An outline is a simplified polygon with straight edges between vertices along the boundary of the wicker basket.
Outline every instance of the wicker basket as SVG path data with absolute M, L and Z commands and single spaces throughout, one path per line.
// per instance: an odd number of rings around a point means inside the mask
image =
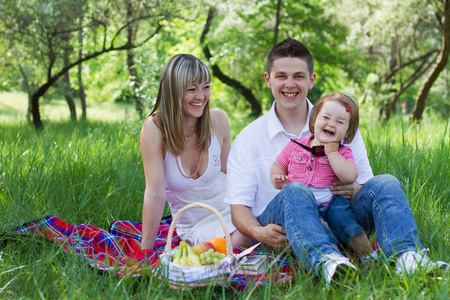
M 169 280 L 169 286 L 173 289 L 193 288 L 210 285 L 218 285 L 223 286 L 230 280 L 236 268 L 236 257 L 233 253 L 230 235 L 224 219 L 217 210 L 209 205 L 201 203 L 192 203 L 179 210 L 173 218 L 168 234 L 166 247 L 160 259 L 162 275 Z M 206 209 L 215 215 L 219 220 L 224 230 L 227 248 L 227 256 L 219 262 L 219 265 L 208 265 L 199 267 L 183 266 L 178 264 L 172 263 L 172 257 L 175 251 L 171 249 L 173 231 L 180 216 L 187 210 L 193 208 L 202 208 Z

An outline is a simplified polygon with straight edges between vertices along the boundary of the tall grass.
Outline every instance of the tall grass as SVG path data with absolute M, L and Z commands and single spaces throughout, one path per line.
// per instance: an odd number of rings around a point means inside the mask
M 199 298 L 203 299 L 256 298 L 363 298 L 449 298 L 450 285 L 448 272 L 436 275 L 418 274 L 408 279 L 399 279 L 389 265 L 381 265 L 361 273 L 360 290 L 354 285 L 326 286 L 312 274 L 297 273 L 295 283 L 284 285 L 261 286 L 252 292 L 252 286 L 244 293 L 217 287 L 208 287 L 187 291 L 176 292 L 168 289 L 165 282 L 149 275 L 139 278 L 120 278 L 92 269 L 80 257 L 66 253 L 61 246 L 43 239 L 31 236 L 19 236 L 9 233 L 15 226 L 49 215 L 55 215 L 70 223 L 88 223 L 107 230 L 114 219 L 141 221 L 142 200 L 144 188 L 144 177 L 139 145 L 140 122 L 135 120 L 74 122 L 60 121 L 46 122 L 44 132 L 36 133 L 31 125 L 24 122 L 0 122 L 0 227 L 1 231 L 0 242 L 0 298 L 18 299 L 59 298 L 71 299 L 96 298 L 126 299 L 159 298 Z M 417 221 L 422 241 L 429 249 L 432 258 L 450 261 L 450 223 L 448 198 L 450 198 L 449 123 L 436 120 L 424 120 L 420 126 L 413 126 L 400 117 L 384 125 L 367 117 L 362 122 L 361 131 L 365 140 L 369 158 L 375 174 L 391 173 L 400 179 Z M 250 120 L 246 120 L 232 126 L 233 137 Z

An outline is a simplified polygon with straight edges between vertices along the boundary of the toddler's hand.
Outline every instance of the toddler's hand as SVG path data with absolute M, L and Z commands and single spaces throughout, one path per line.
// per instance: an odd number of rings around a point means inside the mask
M 277 189 L 281 189 L 285 187 L 288 183 L 289 182 L 288 179 L 289 179 L 287 175 L 276 175 L 272 176 L 272 182 L 273 186 Z
M 338 151 L 339 147 L 339 142 L 334 142 L 332 143 L 328 143 L 324 144 L 324 150 L 326 155 L 328 155 L 333 152 Z

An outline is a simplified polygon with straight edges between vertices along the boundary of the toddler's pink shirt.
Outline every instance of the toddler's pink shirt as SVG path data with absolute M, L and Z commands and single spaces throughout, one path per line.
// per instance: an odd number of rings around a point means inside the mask
M 276 160 L 283 169 L 287 170 L 289 178 L 289 182 L 296 181 L 301 182 L 307 186 L 311 185 L 318 188 L 326 188 L 331 186 L 333 182 L 339 180 L 333 171 L 328 161 L 327 156 L 313 156 L 312 153 L 291 141 L 290 140 L 281 153 L 277 156 Z M 355 164 L 354 158 L 350 147 L 341 144 L 338 151 L 346 159 Z M 314 135 L 311 136 L 294 140 L 306 146 L 310 147 L 310 142 Z

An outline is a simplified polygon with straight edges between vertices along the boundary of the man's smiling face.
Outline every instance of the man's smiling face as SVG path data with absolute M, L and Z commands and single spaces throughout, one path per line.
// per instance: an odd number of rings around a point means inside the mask
M 288 57 L 285 57 L 274 60 L 270 74 L 266 73 L 264 74 L 267 87 L 271 88 L 273 96 L 277 102 L 277 109 L 282 108 L 289 110 L 299 108 L 305 101 L 309 90 L 313 87 L 316 76 L 315 73 L 309 75 L 308 66 L 305 60 L 298 58 Z

